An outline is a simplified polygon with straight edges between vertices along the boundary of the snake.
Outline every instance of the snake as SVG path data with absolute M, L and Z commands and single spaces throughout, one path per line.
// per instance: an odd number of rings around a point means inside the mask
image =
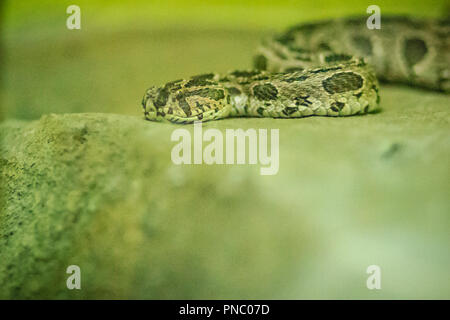
M 166 121 L 183 124 L 237 117 L 300 118 L 310 116 L 327 116 L 336 117 L 370 113 L 379 109 L 380 99 L 380 89 L 379 82 L 396 83 L 443 92 L 450 94 L 450 19 L 416 18 L 405 16 L 382 16 L 380 29 L 369 29 L 366 24 L 366 17 L 350 17 L 299 24 L 284 32 L 263 40 L 253 57 L 253 69 L 232 71 L 225 74 L 207 73 L 169 82 L 161 86 L 153 86 L 146 90 L 142 102 L 145 119 L 153 121 Z

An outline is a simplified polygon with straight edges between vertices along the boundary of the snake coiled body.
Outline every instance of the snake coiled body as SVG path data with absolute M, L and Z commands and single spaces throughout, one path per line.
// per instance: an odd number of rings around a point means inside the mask
M 450 20 L 416 19 L 404 17 L 383 17 L 381 29 L 367 29 L 366 18 L 350 18 L 298 25 L 281 34 L 263 42 L 254 59 L 255 70 L 245 71 L 234 71 L 224 75 L 210 73 L 170 82 L 160 87 L 152 87 L 146 91 L 142 103 L 146 119 L 159 121 L 166 120 L 177 123 L 188 123 L 220 119 L 235 116 L 286 118 L 297 118 L 314 115 L 329 116 L 346 116 L 370 112 L 377 109 L 380 101 L 378 80 L 401 83 L 450 93 Z

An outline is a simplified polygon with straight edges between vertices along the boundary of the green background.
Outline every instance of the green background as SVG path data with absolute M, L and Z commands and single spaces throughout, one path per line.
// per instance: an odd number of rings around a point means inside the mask
M 259 176 L 259 166 L 175 166 L 170 162 L 171 134 L 177 126 L 143 121 L 140 102 L 146 87 L 204 72 L 249 68 L 254 49 L 263 38 L 298 22 L 356 14 L 364 15 L 368 5 L 377 4 L 384 13 L 407 13 L 417 16 L 441 16 L 446 13 L 445 1 L 255 1 L 143 1 L 128 3 L 117 1 L 7 1 L 3 6 L 0 29 L 2 39 L 0 105 L 1 168 L 0 257 L 0 298 L 318 298 L 355 299 L 450 298 L 448 242 L 450 173 L 449 96 L 439 93 L 400 86 L 381 86 L 381 113 L 345 118 L 314 117 L 303 119 L 229 119 L 204 124 L 204 128 L 264 128 L 280 130 L 280 170 L 276 176 Z M 67 291 L 65 268 L 72 263 L 82 267 L 82 291 Z M 366 289 L 366 268 L 374 263 L 382 269 L 382 290 Z M 66 7 L 72 3 L 81 6 L 81 30 L 66 29 Z

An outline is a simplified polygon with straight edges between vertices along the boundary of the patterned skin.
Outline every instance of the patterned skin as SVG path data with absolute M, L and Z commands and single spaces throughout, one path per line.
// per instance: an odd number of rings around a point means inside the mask
M 366 18 L 349 18 L 295 26 L 284 33 L 262 43 L 254 60 L 255 71 L 234 71 L 224 75 L 212 73 L 195 76 L 189 79 L 172 81 L 159 88 L 152 87 L 146 91 L 142 103 L 146 119 L 157 121 L 167 120 L 176 123 L 188 123 L 240 116 L 284 118 L 297 118 L 314 115 L 329 116 L 345 116 L 366 113 L 377 109 L 380 102 L 378 80 L 406 84 L 450 93 L 450 20 L 422 20 L 403 17 L 383 17 L 381 30 L 370 30 L 365 26 Z

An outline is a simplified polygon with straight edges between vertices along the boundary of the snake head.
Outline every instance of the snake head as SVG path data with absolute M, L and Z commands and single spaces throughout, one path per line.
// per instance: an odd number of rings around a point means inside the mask
M 160 91 L 161 90 L 156 87 L 150 87 L 145 93 L 142 101 L 142 105 L 144 112 L 145 118 L 148 120 L 158 120 L 159 112 L 158 113 L 159 108 L 157 106 L 157 99 Z

